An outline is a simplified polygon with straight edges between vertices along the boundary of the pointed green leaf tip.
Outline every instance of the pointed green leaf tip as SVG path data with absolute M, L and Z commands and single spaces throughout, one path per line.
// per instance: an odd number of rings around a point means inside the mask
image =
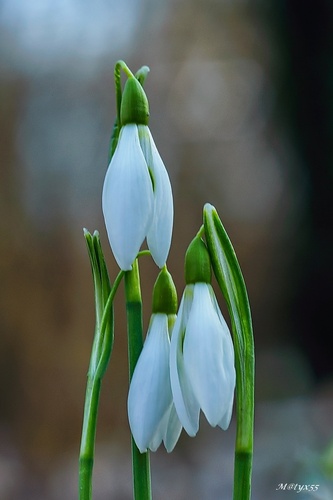
M 144 125 L 148 125 L 149 119 L 149 106 L 147 97 L 140 82 L 134 77 L 129 77 L 125 85 L 122 97 L 120 111 L 120 120 L 122 126 L 132 123 Z
M 186 252 L 185 257 L 185 278 L 186 284 L 194 284 L 199 282 L 210 283 L 211 281 L 211 266 L 209 253 L 205 244 L 201 237 L 197 235 L 192 241 L 189 246 Z
M 171 275 L 164 266 L 160 272 L 155 283 L 153 291 L 153 298 L 152 313 L 163 313 L 169 315 L 173 315 L 177 313 L 178 303 L 177 292 Z

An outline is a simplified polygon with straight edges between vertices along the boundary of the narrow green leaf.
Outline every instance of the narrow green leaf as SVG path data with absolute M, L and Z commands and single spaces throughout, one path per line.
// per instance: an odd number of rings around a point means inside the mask
M 253 442 L 254 412 L 254 345 L 251 315 L 246 287 L 236 255 L 230 240 L 214 207 L 207 203 L 204 208 L 204 225 L 205 235 L 214 273 L 227 304 L 230 315 L 235 351 L 236 385 L 236 403 L 237 421 L 234 480 L 234 500 L 248 500 L 251 495 L 251 485 Z
M 113 303 L 108 300 L 111 292 L 111 285 L 101 245 L 99 234 L 96 230 L 92 236 L 87 230 L 83 230 L 86 241 L 92 270 L 94 286 L 96 323 L 95 326 L 95 332 L 89 369 L 90 376 L 96 376 L 98 366 L 98 376 L 101 377 L 104 373 L 111 355 L 114 337 Z
M 92 236 L 85 228 L 84 235 L 86 242 L 92 270 L 94 286 L 96 315 L 95 330 L 88 373 L 81 439 L 79 465 L 79 500 L 92 500 L 92 482 L 96 432 L 101 383 L 111 356 L 114 338 L 114 328 L 113 305 L 114 297 L 124 272 L 119 273 L 112 287 L 110 281 L 100 241 L 99 234 L 96 230 Z

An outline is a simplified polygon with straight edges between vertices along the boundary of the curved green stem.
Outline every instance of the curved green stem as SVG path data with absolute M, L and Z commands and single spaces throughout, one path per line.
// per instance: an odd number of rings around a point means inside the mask
M 138 262 L 136 258 L 133 264 L 132 271 L 125 271 L 125 285 L 126 305 L 127 321 L 128 343 L 129 369 L 129 376 L 131 380 L 136 364 L 141 352 L 143 344 L 143 332 L 142 309 L 142 304 L 140 282 Z M 151 489 L 150 466 L 149 452 L 141 453 L 137 447 L 132 436 L 132 460 L 133 480 L 134 500 L 151 500 L 152 496 Z
M 140 251 L 137 255 L 137 258 L 139 258 L 143 256 L 151 256 L 151 254 L 150 250 L 144 250 Z

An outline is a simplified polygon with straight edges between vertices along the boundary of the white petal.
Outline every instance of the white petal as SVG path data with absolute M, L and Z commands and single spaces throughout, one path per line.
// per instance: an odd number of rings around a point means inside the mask
M 170 411 L 172 405 L 171 403 L 169 407 L 160 421 L 156 429 L 154 434 L 151 439 L 148 445 L 148 447 L 151 451 L 155 452 L 161 444 L 167 430 L 168 422 Z
M 200 408 L 191 388 L 191 381 L 189 381 L 185 373 L 183 355 L 183 343 L 186 325 L 192 303 L 193 289 L 193 285 L 187 285 L 182 298 L 178 314 L 172 333 L 170 348 L 170 375 L 172 391 L 175 407 L 180 421 L 187 433 L 191 436 L 195 436 L 199 427 L 199 416 Z
M 182 429 L 182 425 L 178 417 L 174 404 L 172 404 L 170 409 L 167 415 L 167 423 L 166 428 L 163 439 L 164 444 L 167 452 L 171 452 L 174 448 L 180 436 Z
M 149 449 L 155 452 L 163 440 L 166 449 L 168 453 L 173 450 L 180 436 L 182 428 L 180 421 L 176 412 L 174 404 L 172 403 L 161 420 L 159 425 L 154 435 L 149 444 Z
M 169 372 L 169 358 L 170 344 L 168 332 L 167 317 L 165 314 L 153 314 L 148 333 L 141 353 L 133 374 L 130 386 L 128 398 L 128 414 L 132 434 L 137 445 L 140 451 L 143 452 L 152 446 L 158 446 L 163 438 L 164 432 L 157 433 L 161 421 L 172 403 L 172 397 Z M 159 444 L 156 440 L 159 435 Z
M 233 407 L 233 393 L 234 395 L 233 391 L 232 394 L 230 398 L 229 405 L 221 420 L 218 422 L 218 426 L 222 428 L 223 430 L 227 430 L 229 426 L 231 419 Z
M 184 363 L 186 373 L 191 381 L 194 393 L 210 425 L 214 426 L 218 425 L 229 411 L 233 395 L 232 382 L 233 366 L 230 374 L 230 366 L 233 362 L 233 357 L 230 357 L 229 343 L 225 341 L 225 332 L 224 327 L 221 323 L 210 294 L 210 286 L 204 283 L 195 283 L 194 288 L 194 296 L 191 310 L 187 325 L 186 334 L 184 341 Z
M 139 142 L 137 125 L 130 124 L 121 128 L 118 144 L 107 171 L 103 187 L 102 204 L 106 227 L 111 247 L 116 260 L 121 269 L 129 270 L 140 249 L 142 243 L 147 233 L 149 225 L 152 220 L 154 198 L 151 179 Z
M 157 149 L 152 136 L 148 127 L 140 124 L 138 127 L 141 147 L 153 180 L 154 192 L 154 214 L 152 222 L 148 230 L 147 239 L 148 246 L 152 254 L 153 259 L 160 268 L 164 266 L 170 249 L 173 224 L 173 199 L 171 186 L 168 174 L 166 169 Z
M 228 327 L 219 308 L 215 295 L 211 287 L 210 288 L 211 296 L 214 305 L 217 312 L 224 331 L 223 341 L 224 343 L 224 347 L 223 351 L 224 355 L 224 362 L 225 370 L 228 375 L 227 391 L 229 391 L 227 398 L 229 402 L 228 406 L 221 420 L 218 424 L 225 431 L 229 426 L 232 414 L 234 394 L 235 388 L 236 379 L 236 375 L 234 363 L 234 347 L 232 341 L 230 332 Z

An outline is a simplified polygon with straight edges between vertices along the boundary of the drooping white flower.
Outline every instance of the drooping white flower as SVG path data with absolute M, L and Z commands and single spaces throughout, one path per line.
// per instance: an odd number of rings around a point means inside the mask
M 199 282 L 192 284 L 188 284 L 185 289 L 171 339 L 170 356 L 170 374 L 174 403 L 180 420 L 187 433 L 192 436 L 196 435 L 199 427 L 199 416 L 201 408 L 211 426 L 219 426 L 225 430 L 229 425 L 232 412 L 235 383 L 234 351 L 229 329 L 220 311 L 212 288 L 209 283 Z
M 145 125 L 127 124 L 121 128 L 118 144 L 107 171 L 103 187 L 102 202 L 103 212 L 109 240 L 115 259 L 122 270 L 130 270 L 143 242 L 146 237 L 149 249 L 156 264 L 161 268 L 165 263 L 170 249 L 173 221 L 173 200 L 171 186 L 167 172 L 150 133 L 149 128 Z
M 107 171 L 103 187 L 102 200 L 102 207 L 110 245 L 116 260 L 121 269 L 126 270 L 131 269 L 134 260 L 146 235 L 153 216 L 154 197 L 152 184 L 147 166 L 139 141 L 137 125 L 129 124 L 121 129 L 118 144 Z
M 130 386 L 128 398 L 128 414 L 131 431 L 138 449 L 143 453 L 148 449 L 155 451 L 163 441 L 168 452 L 172 451 L 179 437 L 182 427 L 174 408 L 170 382 L 169 362 L 170 344 L 168 327 L 169 315 L 162 313 L 156 313 L 152 315 L 146 339 L 134 371 Z

